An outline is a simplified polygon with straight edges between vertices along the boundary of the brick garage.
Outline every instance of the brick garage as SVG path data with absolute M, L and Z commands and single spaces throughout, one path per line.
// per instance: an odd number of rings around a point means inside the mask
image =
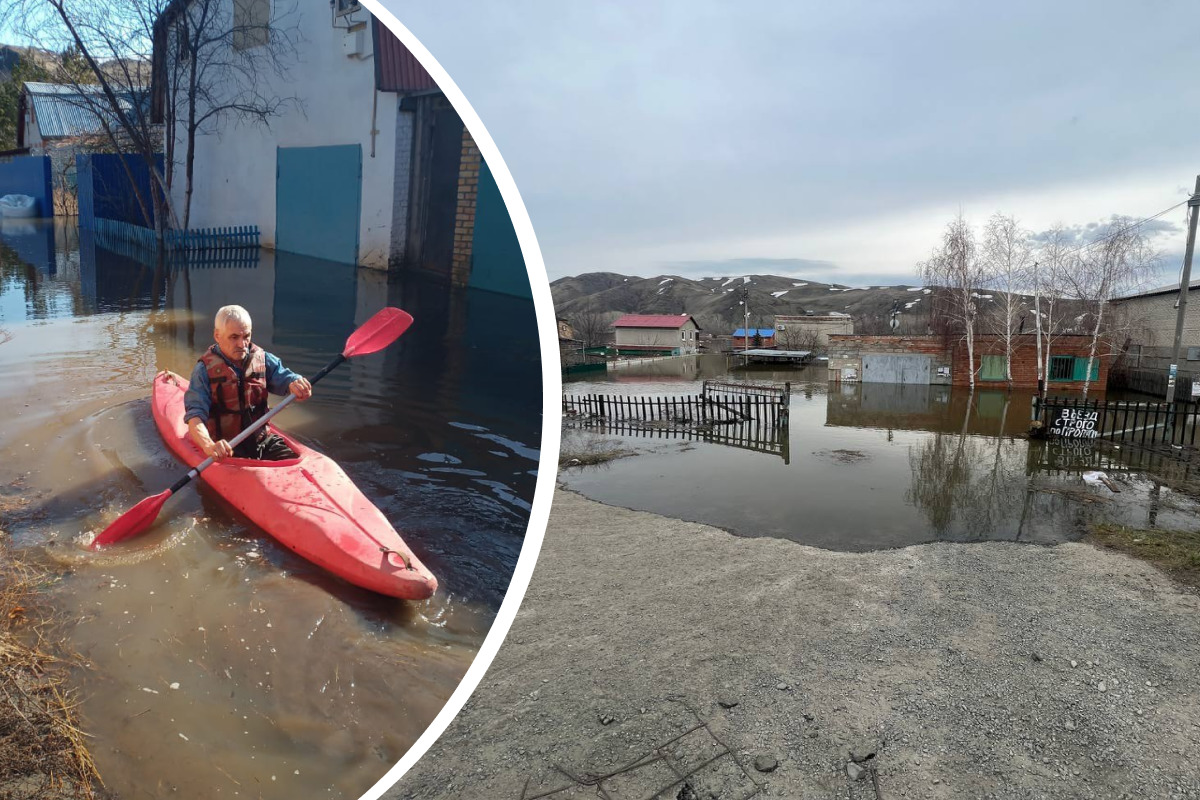
M 955 386 L 967 387 L 970 381 L 966 343 L 961 340 L 949 342 L 939 336 L 831 335 L 829 350 L 829 380 L 859 380 L 862 376 L 863 356 L 875 355 L 886 356 L 922 355 L 931 357 L 930 383 L 950 383 Z M 1077 392 L 1082 390 L 1090 338 L 1080 335 L 1057 337 L 1052 345 L 1049 385 L 1050 392 Z M 975 338 L 974 366 L 977 387 L 1007 387 L 1004 371 L 1005 341 L 999 336 L 980 335 Z M 1015 336 L 1012 364 L 1013 388 L 1037 389 L 1037 344 L 1034 334 Z M 1089 390 L 1104 391 L 1111 361 L 1107 346 L 1102 343 L 1093 367 Z M 938 367 L 949 367 L 950 378 L 938 376 Z
M 1072 393 L 1082 391 L 1091 337 L 1084 335 L 1058 336 L 1051 345 L 1051 361 L 1048 379 L 1049 393 L 1065 392 Z M 996 336 L 977 336 L 975 343 L 976 384 L 981 387 L 996 386 L 1008 386 L 1003 374 L 1005 344 L 1003 338 Z M 1027 334 L 1014 337 L 1014 351 L 1012 357 L 1013 388 L 1037 389 L 1037 350 L 1036 335 Z M 1089 391 L 1105 391 L 1112 357 L 1107 354 L 1109 347 L 1101 340 L 1093 367 Z M 965 340 L 955 345 L 952 380 L 954 386 L 969 386 Z

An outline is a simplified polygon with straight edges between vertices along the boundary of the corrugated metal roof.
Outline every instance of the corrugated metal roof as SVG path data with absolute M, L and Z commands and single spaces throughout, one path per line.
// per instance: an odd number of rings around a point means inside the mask
M 389 29 L 377 19 L 372 18 L 375 41 L 375 61 L 377 90 L 392 92 L 436 91 L 440 89 L 437 84 L 420 63 Z
M 695 322 L 689 314 L 673 315 L 647 315 L 627 314 L 614 321 L 611 327 L 664 328 L 680 328 L 689 321 Z
M 1113 298 L 1113 302 L 1143 298 L 1166 294 L 1178 294 L 1180 287 L 1179 281 L 1176 283 L 1133 294 Z M 1189 298 L 1191 291 L 1200 288 L 1200 279 L 1189 281 Z
M 43 138 L 52 139 L 102 133 L 104 129 L 98 112 L 106 114 L 108 119 L 114 119 L 115 115 L 106 108 L 107 101 L 100 86 L 73 86 L 34 82 L 25 82 L 24 89 L 37 120 L 39 130 Z M 118 99 L 126 111 L 132 110 L 138 98 L 135 92 L 117 92 Z M 147 99 L 145 91 L 140 91 L 142 103 Z

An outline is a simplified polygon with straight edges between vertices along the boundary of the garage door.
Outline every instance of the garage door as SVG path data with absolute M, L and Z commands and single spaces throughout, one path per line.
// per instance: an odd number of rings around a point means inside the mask
M 863 363 L 862 382 L 902 384 L 930 384 L 932 357 L 919 355 L 869 354 L 863 354 Z
M 352 265 L 357 262 L 361 197 L 361 145 L 277 148 L 277 195 L 276 250 Z

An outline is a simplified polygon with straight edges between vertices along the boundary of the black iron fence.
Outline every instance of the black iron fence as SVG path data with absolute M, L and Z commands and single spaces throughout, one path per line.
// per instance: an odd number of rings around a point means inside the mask
M 1190 403 L 1140 402 L 1088 400 L 1052 397 L 1042 401 L 1034 397 L 1033 419 L 1040 420 L 1050 439 L 1085 440 L 1102 439 L 1146 446 L 1165 445 L 1195 447 L 1197 439 L 1197 428 L 1200 421 L 1200 406 Z
M 786 424 L 790 406 L 790 384 L 759 384 L 732 382 L 705 381 L 700 395 L 668 396 L 639 396 L 612 394 L 563 394 L 563 414 L 568 417 L 584 415 L 618 421 L 636 420 L 654 422 L 729 424 L 753 420 L 772 425 Z

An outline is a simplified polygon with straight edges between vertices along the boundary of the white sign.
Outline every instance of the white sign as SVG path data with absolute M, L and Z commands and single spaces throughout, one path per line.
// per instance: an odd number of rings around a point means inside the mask
M 1061 408 L 1051 426 L 1050 432 L 1054 435 L 1066 438 L 1076 438 L 1093 439 L 1098 437 L 1099 409 Z

